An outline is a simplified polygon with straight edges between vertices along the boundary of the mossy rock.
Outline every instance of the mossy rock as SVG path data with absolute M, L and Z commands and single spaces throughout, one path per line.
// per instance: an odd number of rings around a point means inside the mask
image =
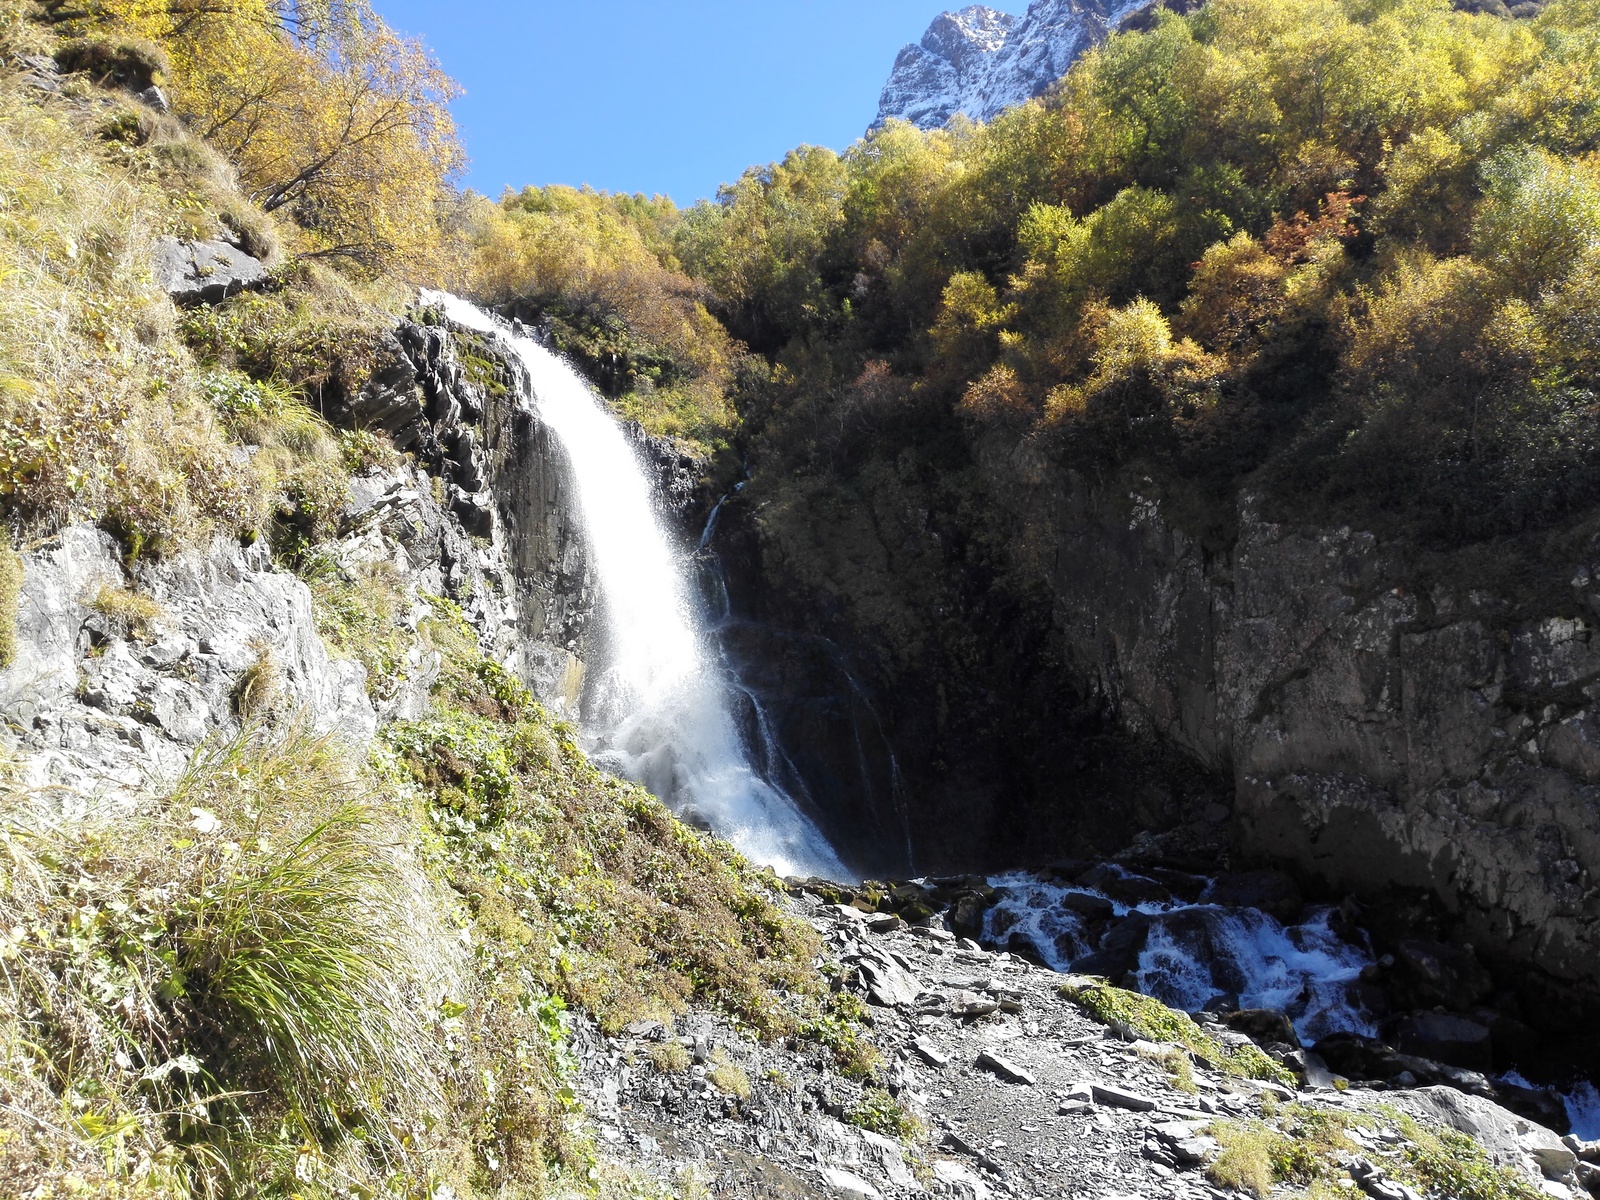
M 1060 994 L 1106 1025 L 1124 1028 L 1137 1037 L 1150 1041 L 1174 1043 L 1187 1049 L 1198 1059 L 1215 1069 L 1237 1077 L 1252 1078 L 1294 1086 L 1296 1081 L 1291 1073 L 1253 1045 L 1229 1049 L 1202 1029 L 1186 1014 L 1173 1010 L 1152 997 L 1114 987 L 1104 981 L 1073 979 L 1061 985 Z

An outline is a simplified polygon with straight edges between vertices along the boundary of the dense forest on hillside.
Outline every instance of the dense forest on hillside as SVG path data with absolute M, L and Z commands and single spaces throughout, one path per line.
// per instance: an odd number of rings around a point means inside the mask
M 1243 479 L 1446 545 L 1569 521 L 1600 497 L 1593 415 L 1600 291 L 1600 7 L 1563 0 L 1529 21 L 1455 11 L 1447 3 L 1219 0 L 1186 17 L 1162 12 L 1149 31 L 1121 34 L 1084 58 L 1050 95 L 993 121 L 927 133 L 893 122 L 842 153 L 804 146 L 694 207 L 559 189 L 531 190 L 477 214 L 474 234 L 496 295 L 548 296 L 553 313 L 585 312 L 588 338 L 632 339 L 619 396 L 662 378 L 729 386 L 753 456 L 807 472 L 949 425 L 1014 427 L 1072 465 L 1099 468 L 1134 462 L 1206 495 L 1226 495 Z M 698 300 L 759 360 L 731 355 L 720 332 L 692 319 Z M 669 307 L 686 316 L 665 336 L 637 314 Z

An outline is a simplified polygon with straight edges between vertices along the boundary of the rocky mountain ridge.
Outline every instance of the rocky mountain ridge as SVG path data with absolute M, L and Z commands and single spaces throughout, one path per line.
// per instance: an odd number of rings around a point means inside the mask
M 1074 60 L 1135 14 L 1151 7 L 1151 0 L 1125 0 L 1107 5 L 1098 0 L 1034 0 L 1021 19 L 981 4 L 939 15 L 919 42 L 901 50 L 881 97 L 874 128 L 891 119 L 906 120 L 923 129 L 940 128 L 958 112 L 975 121 L 988 121 L 1007 108 L 1039 95 L 1065 74 Z

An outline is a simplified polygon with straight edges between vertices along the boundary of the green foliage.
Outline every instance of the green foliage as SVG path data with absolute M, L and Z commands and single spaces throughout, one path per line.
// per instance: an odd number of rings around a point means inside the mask
M 1371 1114 L 1348 1114 L 1296 1104 L 1275 1108 L 1264 1106 L 1262 1120 L 1213 1123 L 1208 1132 L 1220 1142 L 1221 1152 L 1206 1170 L 1207 1177 L 1215 1186 L 1267 1198 L 1281 1185 L 1291 1185 L 1312 1196 L 1335 1195 L 1350 1182 L 1346 1163 L 1352 1155 L 1366 1153 L 1347 1133 L 1352 1127 L 1370 1130 L 1387 1125 L 1405 1137 L 1404 1149 L 1383 1156 L 1380 1164 L 1387 1176 L 1426 1195 L 1463 1200 L 1531 1200 L 1540 1193 L 1514 1169 L 1496 1166 L 1471 1138 L 1453 1130 L 1427 1128 L 1388 1107 Z
M 819 1008 L 801 1027 L 802 1035 L 828 1049 L 840 1070 L 848 1079 L 865 1080 L 875 1078 L 882 1065 L 881 1054 L 868 1038 L 863 1027 L 868 1015 L 865 1003 L 854 993 L 840 988 L 825 998 Z
M 1156 999 L 1098 982 L 1069 981 L 1060 987 L 1061 994 L 1102 1023 L 1125 1027 L 1138 1037 L 1150 1041 L 1175 1043 L 1213 1067 L 1235 1076 L 1260 1079 L 1293 1085 L 1293 1075 L 1254 1046 L 1227 1049 L 1185 1014 L 1169 1008 Z
M 881 1088 L 865 1088 L 861 1100 L 846 1110 L 845 1120 L 849 1123 L 876 1133 L 910 1142 L 924 1133 L 923 1125 L 892 1096 Z
M 469 289 L 480 298 L 547 331 L 557 349 L 578 362 L 621 411 L 657 434 L 683 437 L 713 449 L 737 424 L 725 397 L 744 352 L 706 310 L 704 289 L 684 274 L 672 247 L 672 232 L 682 219 L 670 201 L 557 187 L 508 192 L 497 206 L 480 197 L 469 197 L 465 217 L 472 246 Z M 463 357 L 470 377 L 477 370 L 494 387 L 496 374 L 488 362 L 476 367 L 470 346 Z
M 1512 1168 L 1496 1165 L 1484 1150 L 1469 1136 L 1448 1128 L 1430 1129 L 1400 1114 L 1391 1114 L 1411 1144 L 1404 1150 L 1409 1166 L 1429 1193 L 1467 1200 L 1532 1200 L 1541 1193 Z
M 750 457 L 778 490 L 800 475 L 847 480 L 912 450 L 948 467 L 951 449 L 993 423 L 1035 435 L 1036 447 L 1071 468 L 1134 471 L 1213 506 L 1207 521 L 1226 527 L 1238 488 L 1248 485 L 1313 513 L 1330 507 L 1443 548 L 1570 523 L 1600 500 L 1600 448 L 1587 418 L 1598 386 L 1591 319 L 1600 204 L 1594 157 L 1600 18 L 1585 0 L 1560 0 L 1526 23 L 1458 11 L 1440 0 L 1373 6 L 1350 0 L 1219 0 L 1183 17 L 1163 12 L 1147 30 L 1120 33 L 1081 59 L 1050 95 L 979 126 L 962 122 L 926 134 L 892 121 L 840 156 L 810 146 L 747 173 L 709 202 L 657 226 L 731 332 L 767 357 L 769 370 L 744 372 L 735 393 Z

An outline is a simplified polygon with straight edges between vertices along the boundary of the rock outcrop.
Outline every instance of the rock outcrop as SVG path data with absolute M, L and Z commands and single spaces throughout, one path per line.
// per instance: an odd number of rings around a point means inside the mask
M 153 266 L 155 283 L 179 305 L 214 304 L 247 289 L 258 287 L 266 281 L 268 273 L 265 264 L 236 246 L 219 239 L 192 241 L 163 236 L 156 241 Z
M 223 541 L 170 562 L 125 569 L 113 539 L 101 530 L 74 525 L 27 554 L 17 616 L 17 657 L 0 675 L 0 714 L 10 732 L 9 746 L 27 784 L 75 803 L 120 804 L 149 783 L 174 779 L 203 738 L 238 726 L 240 683 L 253 671 L 271 678 L 272 702 L 296 713 L 318 732 L 336 731 L 358 745 L 375 731 L 377 717 L 363 690 L 366 674 L 358 664 L 330 659 L 317 633 L 308 587 L 292 575 L 275 570 L 262 544 L 248 549 Z M 135 618 L 119 600 L 132 584 L 144 603 Z
M 1203 545 L 1168 518 L 1154 490 L 1114 489 L 1047 465 L 1026 443 L 994 441 L 981 461 L 1000 501 L 1019 518 L 1018 555 L 1047 582 L 1057 625 L 1067 640 L 1074 669 L 1131 731 L 1155 736 L 1233 782 L 1235 841 L 1250 857 L 1289 865 L 1321 890 L 1379 900 L 1374 917 L 1405 894 L 1427 898 L 1444 934 L 1497 964 L 1500 983 L 1529 987 L 1537 979 L 1600 1004 L 1600 632 L 1593 579 L 1600 578 L 1600 555 L 1592 552 L 1571 563 L 1571 601 L 1543 616 L 1520 614 L 1503 598 L 1464 581 L 1413 586 L 1414 562 L 1401 548 L 1351 528 L 1298 528 L 1271 520 L 1250 495 L 1239 501 L 1236 540 L 1224 553 Z

